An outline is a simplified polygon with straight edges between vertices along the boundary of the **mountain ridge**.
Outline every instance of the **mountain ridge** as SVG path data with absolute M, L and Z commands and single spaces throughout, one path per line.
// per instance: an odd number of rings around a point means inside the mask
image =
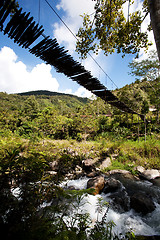
M 16 94 L 19 95 L 23 96 L 38 95 L 42 95 L 53 96 L 57 96 L 57 95 L 61 96 L 65 95 L 63 96 L 67 96 L 79 98 L 87 99 L 87 97 L 81 97 L 71 94 L 64 93 L 58 92 L 54 92 L 47 90 L 36 90 L 34 91 L 29 91 Z

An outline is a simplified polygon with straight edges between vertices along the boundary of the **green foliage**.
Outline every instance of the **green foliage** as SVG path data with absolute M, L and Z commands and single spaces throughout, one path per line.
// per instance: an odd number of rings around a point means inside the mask
M 143 106 L 143 102 L 149 102 L 149 100 L 148 96 L 146 92 L 142 90 L 140 84 L 134 84 L 128 85 L 122 88 L 120 92 L 119 90 L 116 94 L 117 96 L 120 100 L 121 101 L 125 103 L 132 109 L 138 112 L 139 113 L 141 113 L 141 110 Z M 148 104 L 149 106 L 149 103 Z
M 117 50 L 117 53 L 123 53 L 123 56 L 130 53 L 134 54 L 140 51 L 141 47 L 147 49 L 150 44 L 148 41 L 148 36 L 147 32 L 141 32 L 141 25 L 144 19 L 143 14 L 143 10 L 146 14 L 147 9 L 146 6 L 140 11 L 136 11 L 132 13 L 128 14 L 128 18 L 126 19 L 123 12 L 123 7 L 124 3 L 128 2 L 127 0 L 117 0 L 113 1 L 107 0 L 97 0 L 95 6 L 95 11 L 94 16 L 86 14 L 83 15 L 83 26 L 79 30 L 77 34 L 78 39 L 76 49 L 77 52 L 81 54 L 81 58 L 86 58 L 90 50 L 98 54 L 99 49 L 103 50 L 105 55 L 111 54 Z M 132 5 L 134 3 L 130 0 L 128 5 Z
M 13 237 L 16 239 L 37 239 L 33 237 L 37 232 L 41 232 L 45 231 L 46 224 L 48 225 L 45 218 L 41 220 L 42 214 L 37 210 L 44 201 L 48 202 L 49 194 L 46 195 L 46 192 L 50 189 L 48 185 L 44 187 L 44 179 L 46 179 L 45 171 L 49 169 L 49 165 L 44 157 L 41 153 L 28 153 L 28 156 L 25 156 L 24 153 L 26 146 L 22 144 L 18 143 L 10 142 L 13 144 L 5 143 L 1 142 L 1 150 L 0 173 L 0 198 L 2 203 L 0 209 L 0 223 L 1 233 L 4 239 L 13 239 Z
M 145 91 L 150 99 L 150 103 L 155 106 L 157 113 L 157 122 L 159 122 L 159 107 L 160 103 L 159 94 L 160 89 L 159 72 L 159 62 L 157 54 L 158 53 L 154 51 L 150 51 L 149 57 L 146 59 L 141 61 L 137 61 L 135 60 L 130 63 L 129 66 L 131 68 L 131 72 L 130 74 L 135 76 L 142 80 L 141 81 L 141 83 L 139 80 L 138 84 L 143 91 Z M 144 102 L 143 103 L 143 107 L 141 108 L 144 108 Z M 146 113 L 148 112 L 146 108 Z M 146 107 L 148 105 L 146 104 L 145 104 Z M 144 101 L 146 102 L 146 98 Z
M 95 100 L 89 100 L 86 104 L 84 99 L 78 99 L 74 97 L 61 95 L 42 95 L 38 92 L 36 96 L 28 95 L 9 95 L 4 93 L 0 93 L 1 105 L 0 110 L 0 136 L 17 136 L 34 141 L 40 139 L 77 139 L 78 141 L 99 139 L 102 138 L 115 140 L 127 138 L 128 139 L 137 139 L 137 128 L 138 118 L 129 114 L 123 113 L 107 104 L 99 98 Z M 125 103 L 134 110 L 147 114 L 145 118 L 150 118 L 150 124 L 147 124 L 147 134 L 150 134 L 156 131 L 155 120 L 158 124 L 158 110 L 156 114 L 151 112 L 147 113 L 150 105 L 154 103 L 158 104 L 158 101 L 151 95 L 151 89 L 146 88 L 144 82 L 140 82 L 134 84 L 128 85 L 119 90 L 115 90 L 114 94 L 117 95 L 120 100 Z M 144 126 L 142 120 L 139 127 L 139 133 L 144 135 Z M 155 82 L 158 88 L 158 79 Z
M 134 60 L 130 63 L 129 64 L 130 70 L 131 68 L 130 74 L 133 76 L 135 76 L 142 80 L 143 79 L 153 80 L 159 77 L 159 62 L 157 54 L 158 53 L 154 50 L 155 51 L 150 51 L 149 54 L 148 58 L 140 61 L 138 60 Z

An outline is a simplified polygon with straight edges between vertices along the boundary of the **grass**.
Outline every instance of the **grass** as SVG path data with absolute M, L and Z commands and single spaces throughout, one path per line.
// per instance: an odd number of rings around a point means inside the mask
M 93 158 L 99 159 L 107 157 L 105 156 L 110 156 L 112 160 L 112 164 L 106 171 L 113 169 L 123 169 L 128 170 L 134 173 L 134 167 L 140 165 L 146 168 L 153 168 L 160 169 L 160 141 L 153 137 L 146 140 L 148 141 L 130 141 L 132 140 L 111 141 L 104 139 L 99 140 L 95 141 L 83 141 L 79 142 L 75 140 L 42 140 L 34 142 L 20 138 L 9 137 L 4 138 L 0 137 L 0 158 L 4 153 L 4 151 L 15 148 L 20 145 L 26 146 L 23 149 L 25 155 L 29 154 L 33 152 L 41 153 L 49 161 L 55 161 L 61 157 L 65 150 L 67 150 L 69 154 L 75 153 L 79 156 L 84 159 L 90 158 L 95 159 Z

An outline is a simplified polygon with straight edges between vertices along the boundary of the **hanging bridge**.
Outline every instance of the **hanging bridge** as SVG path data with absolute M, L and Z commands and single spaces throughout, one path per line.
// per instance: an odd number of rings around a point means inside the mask
M 134 111 L 122 102 L 95 77 L 92 76 L 90 71 L 88 71 L 78 62 L 74 60 L 70 54 L 68 54 L 68 50 L 66 50 L 58 44 L 57 40 L 45 35 L 43 27 L 38 24 L 34 21 L 33 17 L 30 17 L 30 13 L 23 12 L 21 8 L 17 8 L 14 0 L 0 0 L 0 30 L 4 35 L 7 34 L 9 38 L 14 40 L 14 42 L 23 48 L 28 49 L 30 53 L 31 53 L 38 57 L 55 68 L 57 72 L 64 74 L 72 80 L 76 82 L 106 102 L 116 107 L 122 111 L 125 112 L 139 115 L 144 120 L 144 116 Z M 12 17 L 10 17 L 11 10 L 15 9 L 13 14 L 12 12 Z

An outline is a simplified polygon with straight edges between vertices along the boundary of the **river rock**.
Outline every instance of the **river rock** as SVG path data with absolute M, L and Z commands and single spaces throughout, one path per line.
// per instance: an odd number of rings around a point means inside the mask
M 119 180 L 117 180 L 111 177 L 112 178 L 107 179 L 105 183 L 105 185 L 103 191 L 105 193 L 114 192 L 121 188 L 122 185 Z
M 111 160 L 110 157 L 108 157 L 103 161 L 102 162 L 99 167 L 100 170 L 102 170 L 109 167 L 110 165 L 111 167 L 112 162 L 111 164 Z
M 99 173 L 96 171 L 92 171 L 94 172 L 90 172 L 86 175 L 88 178 L 92 178 L 98 176 Z
M 71 185 L 70 187 L 69 185 L 67 189 L 70 190 L 79 190 L 81 189 L 77 188 L 76 187 Z
M 119 174 L 120 179 L 122 177 L 126 179 L 138 180 L 137 177 L 135 177 L 130 171 L 124 170 L 117 169 L 109 171 L 109 175 L 112 176 L 117 176 L 117 178 Z
M 102 192 L 103 188 L 104 188 L 105 180 L 103 176 L 97 176 L 99 177 L 95 177 L 88 180 L 87 185 L 87 189 L 90 188 L 96 189 L 95 190 L 93 194 L 96 195 Z
M 47 172 L 51 175 L 57 175 L 57 172 L 55 171 L 49 171 Z
M 137 236 L 136 234 L 136 240 L 160 240 L 160 235 L 146 236 Z
M 91 171 L 95 170 L 95 165 L 94 167 L 95 160 L 93 159 L 87 159 L 82 162 L 83 165 L 82 166 L 84 171 L 89 172 L 93 172 Z
M 125 189 L 120 190 L 122 191 L 118 191 L 113 193 L 108 197 L 113 201 L 110 204 L 114 210 L 123 213 L 121 212 L 129 211 L 130 209 L 130 196 L 129 198 L 127 191 L 126 193 Z
M 136 166 L 138 167 L 134 167 L 136 168 L 134 169 L 140 173 L 144 172 L 145 170 L 145 168 L 141 166 Z
M 155 178 L 157 179 L 153 179 L 150 181 L 154 184 L 153 185 L 160 187 L 160 178 Z
M 125 175 L 126 174 L 130 174 L 130 172 L 126 170 L 116 169 L 109 171 L 110 176 L 111 175 L 116 174 L 121 174 Z
M 141 173 L 141 176 L 147 180 L 150 180 L 160 177 L 160 171 L 156 169 L 152 169 L 150 170 L 146 170 Z
M 135 193 L 131 196 L 130 201 L 131 208 L 132 208 L 137 212 L 144 214 L 150 213 L 150 212 L 154 211 L 156 207 L 152 199 L 147 195 L 143 192 L 138 192 L 136 193 Z

